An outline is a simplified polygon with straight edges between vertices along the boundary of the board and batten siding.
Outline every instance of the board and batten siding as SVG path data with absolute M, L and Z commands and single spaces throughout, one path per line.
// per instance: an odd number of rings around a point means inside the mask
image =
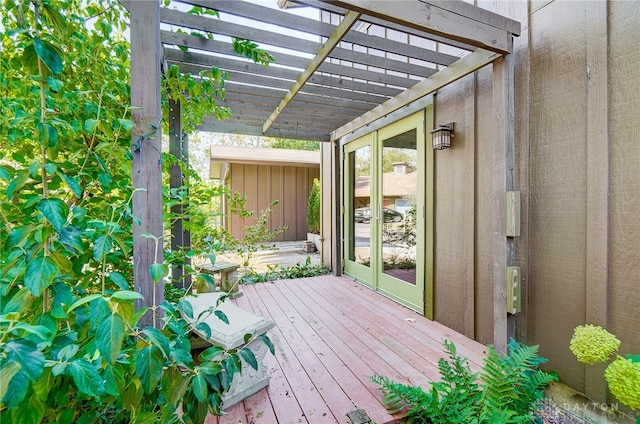
M 274 206 L 269 221 L 269 228 L 273 229 L 282 226 L 287 226 L 288 230 L 277 237 L 274 241 L 295 241 L 307 239 L 307 226 L 306 222 L 308 199 L 314 178 L 319 178 L 319 167 L 265 165 L 232 163 L 230 175 L 228 183 L 232 191 L 247 194 L 247 210 L 255 211 L 255 215 L 244 220 L 234 214 L 230 214 L 229 229 L 235 238 L 242 238 L 244 227 L 253 224 L 260 212 L 269 206 L 272 201 L 278 200 L 278 204 Z
M 540 353 L 549 359 L 546 369 L 557 370 L 563 382 L 598 401 L 610 400 L 600 367 L 586 367 L 577 361 L 568 348 L 574 327 L 589 322 L 606 327 L 622 340 L 620 354 L 640 353 L 640 119 L 640 28 L 637 24 L 640 8 L 639 2 L 553 1 L 478 1 L 478 5 L 521 21 L 522 36 L 514 39 L 515 80 L 515 188 L 521 192 L 521 236 L 517 238 L 515 264 L 523 269 L 523 312 L 510 319 L 510 329 L 517 339 L 531 345 L 540 344 Z M 435 125 L 456 122 L 452 149 L 435 152 L 434 213 L 434 319 L 487 345 L 493 341 L 493 176 L 492 150 L 495 143 L 491 70 L 489 66 L 438 91 L 435 101 Z

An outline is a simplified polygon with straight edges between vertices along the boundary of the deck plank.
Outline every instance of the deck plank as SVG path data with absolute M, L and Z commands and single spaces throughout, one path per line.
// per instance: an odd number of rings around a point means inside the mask
M 333 414 L 326 404 L 322 396 L 314 378 L 318 374 L 322 372 L 321 368 L 315 369 L 303 363 L 307 360 L 307 354 L 308 346 L 298 342 L 299 338 L 291 328 L 289 320 L 267 294 L 271 290 L 269 283 L 252 286 L 253 290 L 245 290 L 245 293 L 262 316 L 269 316 L 277 323 L 277 327 L 269 332 L 269 336 L 276 347 L 276 357 L 291 389 L 288 395 L 293 397 L 301 407 L 303 417 L 309 424 L 327 422 L 327 416 L 333 418 Z
M 379 424 L 396 422 L 395 418 L 388 414 L 382 402 L 380 389 L 370 381 L 370 376 L 376 374 L 386 376 L 400 382 L 427 387 L 430 381 L 439 379 L 436 363 L 443 354 L 442 340 L 446 338 L 455 342 L 459 353 L 468 358 L 473 369 L 478 370 L 486 351 L 486 347 L 438 323 L 427 319 L 347 277 L 324 276 L 242 286 L 245 295 L 234 300 L 241 307 L 251 312 L 271 318 L 276 322 L 276 327 L 268 333 L 276 349 L 276 355 L 267 354 L 265 365 L 269 368 L 270 386 L 225 411 L 228 415 L 221 417 L 207 417 L 207 424 L 290 424 L 314 424 L 347 423 L 346 413 L 358 408 L 365 410 L 371 419 Z
M 379 341 L 383 343 L 406 361 L 411 363 L 431 379 L 437 379 L 439 375 L 437 371 L 437 363 L 441 355 L 441 344 L 433 338 L 418 339 L 415 335 L 422 335 L 415 331 L 416 323 L 405 319 L 417 320 L 421 317 L 411 310 L 405 308 L 389 312 L 380 306 L 381 299 L 377 299 L 373 304 L 366 299 L 343 296 L 343 292 L 337 287 L 326 281 L 318 284 L 318 280 L 310 279 L 308 281 L 320 296 L 326 296 L 327 300 L 339 306 L 346 311 L 357 311 L 365 317 L 368 322 L 370 331 L 375 334 Z
M 371 367 L 372 372 L 369 376 L 374 374 L 385 375 L 396 380 L 416 385 L 424 385 L 438 376 L 437 372 L 429 373 L 434 378 L 429 378 L 423 373 L 379 340 L 379 329 L 370 325 L 369 321 L 360 319 L 359 314 L 353 314 L 355 308 L 345 311 L 337 307 L 335 302 L 331 302 L 318 294 L 313 287 L 308 284 L 303 284 L 300 298 L 308 305 L 314 306 L 313 311 L 321 315 L 326 326 L 333 329 L 334 333 L 344 342 L 350 344 L 353 351 Z
M 321 401 L 315 407 L 312 415 L 307 414 L 308 422 L 326 423 L 330 415 L 337 421 L 342 421 L 345 414 L 353 409 L 349 398 L 339 386 L 313 347 L 314 343 L 319 343 L 317 333 L 307 331 L 299 326 L 300 317 L 292 311 L 287 299 L 273 296 L 278 292 L 275 285 L 266 290 L 264 285 L 257 285 L 256 292 L 260 295 L 260 299 L 267 305 L 272 317 L 278 324 L 279 329 L 285 337 L 292 351 L 308 376 L 312 381 L 316 391 L 321 397 Z M 323 412 L 324 407 L 328 408 L 329 412 Z M 309 394 L 301 394 L 306 398 Z
M 313 334 L 319 338 L 319 342 L 310 344 L 311 348 L 347 395 L 349 396 L 351 405 L 344 411 L 344 415 L 358 408 L 364 409 L 373 421 L 381 423 L 387 422 L 393 419 L 379 401 L 374 394 L 377 387 L 367 378 L 375 372 L 333 331 L 333 319 L 326 323 L 320 315 L 322 307 L 311 309 L 307 304 L 307 299 L 301 298 L 299 287 L 276 281 L 276 286 L 288 302 L 287 312 L 301 318 L 300 320 L 295 320 L 295 324 L 302 335 L 309 335 Z M 298 281 L 303 284 L 302 280 Z
M 370 312 L 371 316 L 377 317 L 381 315 L 385 317 L 391 317 L 390 323 L 396 323 L 407 318 L 416 320 L 417 325 L 407 326 L 394 326 L 395 328 L 429 346 L 436 351 L 441 352 L 443 348 L 443 340 L 448 339 L 453 341 L 456 345 L 458 353 L 468 358 L 473 368 L 478 369 L 481 365 L 487 347 L 435 321 L 429 320 L 423 316 L 385 297 L 365 286 L 351 279 L 344 277 L 327 276 L 326 279 L 311 278 L 317 284 L 317 288 L 330 287 L 339 291 L 348 298 L 353 298 L 355 292 L 359 294 L 354 299 L 367 299 L 368 301 L 359 303 L 365 310 Z M 344 280 L 348 281 L 346 285 Z

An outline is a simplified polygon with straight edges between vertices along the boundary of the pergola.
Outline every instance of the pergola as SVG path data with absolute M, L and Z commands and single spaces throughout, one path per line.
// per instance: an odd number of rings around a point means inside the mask
M 278 1 L 281 10 L 239 0 L 179 0 L 184 4 L 212 9 L 239 18 L 236 22 L 188 13 L 184 10 L 162 8 L 157 0 L 121 0 L 131 14 L 131 43 L 133 138 L 135 143 L 143 134 L 155 148 L 134 149 L 133 184 L 138 190 L 134 197 L 134 213 L 142 223 L 134 227 L 135 288 L 150 299 L 155 288 L 147 269 L 159 259 L 154 256 L 154 241 L 140 236 L 143 232 L 162 236 L 162 202 L 160 169 L 158 165 L 160 145 L 160 77 L 167 64 L 178 64 L 182 72 L 197 74 L 206 67 L 214 66 L 229 73 L 224 104 L 232 109 L 232 117 L 224 122 L 208 118 L 200 130 L 321 141 L 337 145 L 337 141 L 483 67 L 492 63 L 495 136 L 493 156 L 494 226 L 494 290 L 495 346 L 506 345 L 507 326 L 505 294 L 505 268 L 515 260 L 513 239 L 505 235 L 505 192 L 515 189 L 512 173 L 514 158 L 513 136 L 514 70 L 512 57 L 513 37 L 520 35 L 520 23 L 460 0 L 410 0 L 388 1 L 360 0 L 326 1 L 310 0 Z M 278 61 L 266 68 L 234 54 L 230 37 L 252 40 L 272 53 Z M 179 105 L 172 105 L 170 120 L 171 150 L 179 156 L 183 155 Z M 290 14 L 288 7 L 305 6 L 320 9 L 330 23 Z M 213 39 L 189 35 L 190 30 L 214 33 Z M 338 213 L 335 209 L 334 242 L 339 239 Z M 180 228 L 173 236 L 183 242 Z M 161 296 L 162 287 L 155 285 L 156 295 Z M 339 193 L 337 182 L 333 193 Z M 378 30 L 366 31 L 371 26 Z M 180 176 L 171 179 L 180 182 Z

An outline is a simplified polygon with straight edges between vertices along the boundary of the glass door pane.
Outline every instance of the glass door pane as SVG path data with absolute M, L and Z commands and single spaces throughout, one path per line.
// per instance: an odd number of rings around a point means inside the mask
M 368 145 L 357 149 L 351 153 L 354 173 L 352 182 L 353 204 L 351 211 L 352 233 L 350 239 L 351 244 L 350 255 L 351 260 L 369 267 L 371 263 L 371 178 L 370 174 L 371 156 L 371 147 Z
M 384 273 L 412 284 L 416 285 L 416 252 L 417 232 L 416 209 L 418 175 L 417 170 L 417 129 L 410 130 L 383 140 L 382 155 L 383 172 L 382 177 L 382 212 L 380 216 L 382 224 L 382 260 Z
M 378 205 L 375 216 L 376 222 L 376 264 L 375 271 L 378 291 L 419 312 L 424 312 L 425 262 L 424 258 L 425 239 L 424 235 L 425 189 L 425 150 L 424 113 L 417 113 L 379 130 L 378 135 L 378 146 L 379 186 L 374 197 Z
M 373 286 L 372 269 L 372 255 L 373 249 L 372 228 L 372 212 L 371 207 L 374 182 L 372 179 L 373 153 L 370 136 L 345 146 L 345 184 L 344 188 L 345 212 L 345 273 L 359 279 L 369 286 Z

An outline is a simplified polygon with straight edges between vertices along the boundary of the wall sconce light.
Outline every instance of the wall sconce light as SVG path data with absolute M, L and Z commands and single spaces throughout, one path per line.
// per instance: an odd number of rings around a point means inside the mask
M 440 150 L 452 147 L 451 146 L 451 140 L 454 136 L 454 123 L 450 123 L 445 125 L 439 125 L 435 130 L 431 131 L 432 137 L 432 148 L 435 150 Z

